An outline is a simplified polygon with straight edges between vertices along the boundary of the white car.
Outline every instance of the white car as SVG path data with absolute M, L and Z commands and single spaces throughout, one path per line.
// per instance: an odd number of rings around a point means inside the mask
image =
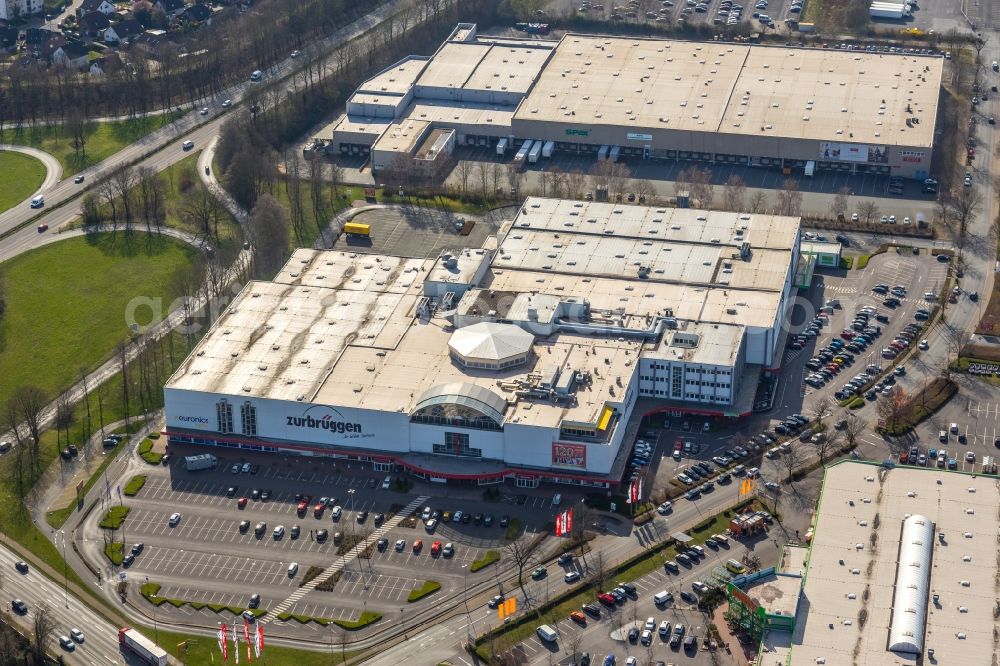
M 421 516 L 421 520 L 426 521 L 430 520 L 432 513 L 432 509 L 428 506 L 423 509 Z
M 670 501 L 666 501 L 658 506 L 658 512 L 662 515 L 666 515 L 672 511 L 672 504 Z
M 919 342 L 918 347 L 921 350 L 925 350 L 929 349 L 929 345 L 928 340 L 924 339 Z
M 285 529 L 283 525 L 279 525 L 273 529 L 273 537 L 275 540 L 279 540 L 284 536 Z
M 200 112 L 200 115 L 205 116 L 207 116 L 209 112 L 209 111 L 208 107 L 203 107 Z
M 194 145 L 193 141 L 189 140 L 185 141 L 184 141 L 182 145 L 182 149 L 186 151 L 189 150 L 193 149 Z
M 78 643 L 84 643 L 84 635 L 82 631 L 77 628 L 72 628 L 70 634 L 71 638 Z
M 293 562 L 289 564 L 288 571 L 288 577 L 293 577 L 296 575 L 298 568 L 298 563 Z
M 176 513 L 171 514 L 168 520 L 168 524 L 170 527 L 174 527 L 178 525 L 181 519 L 181 513 Z
M 647 646 L 651 645 L 652 639 L 652 631 L 648 630 L 644 630 L 641 635 L 640 641 L 642 645 Z
M 779 492 L 780 488 L 779 484 L 775 482 L 765 482 L 765 488 L 769 490 L 775 492 Z
M 405 549 L 406 545 L 406 541 L 404 539 L 400 539 L 395 542 L 395 549 L 397 552 L 401 552 Z
M 76 644 L 68 637 L 64 635 L 59 637 L 59 642 L 61 647 L 67 651 L 71 651 L 75 650 Z
M 227 99 L 222 102 L 222 107 L 224 108 L 228 108 L 232 105 L 232 101 L 229 99 Z
M 241 465 L 238 463 L 232 465 L 231 469 L 231 473 L 234 474 L 239 474 L 241 469 Z
M 644 630 L 653 630 L 656 626 L 655 618 L 651 617 L 648 617 L 644 625 Z
M 662 636 L 668 636 L 671 630 L 671 626 L 669 622 L 664 619 L 659 625 L 658 633 Z
M 426 522 L 425 527 L 426 531 L 430 532 L 434 532 L 436 528 L 438 523 L 437 519 L 432 518 Z
M 705 593 L 709 588 L 704 582 L 700 581 L 695 581 L 691 584 L 693 589 L 700 594 Z

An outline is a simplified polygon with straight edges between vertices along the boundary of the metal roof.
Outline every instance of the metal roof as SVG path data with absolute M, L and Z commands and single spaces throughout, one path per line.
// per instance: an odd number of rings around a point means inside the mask
M 445 403 L 458 404 L 472 407 L 481 413 L 491 418 L 498 424 L 504 424 L 503 414 L 506 410 L 507 404 L 505 400 L 488 389 L 474 384 L 457 382 L 435 386 L 422 394 L 413 411 L 418 411 L 434 404 L 441 404 Z
M 499 362 L 510 358 L 524 355 L 530 352 L 534 340 L 534 336 L 515 325 L 486 322 L 472 325 L 458 330 L 453 333 L 448 343 L 451 350 L 465 360 L 480 359 L 486 361 Z
M 888 649 L 892 651 L 918 654 L 922 652 L 934 531 L 933 521 L 922 515 L 911 515 L 903 521 L 890 628 Z

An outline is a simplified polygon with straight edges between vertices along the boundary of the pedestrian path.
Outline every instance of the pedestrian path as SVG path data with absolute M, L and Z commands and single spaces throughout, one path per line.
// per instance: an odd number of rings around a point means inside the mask
M 290 596 L 269 611 L 259 622 L 264 623 L 275 619 L 312 590 L 338 572 L 342 570 L 361 553 L 385 534 L 398 526 L 400 522 L 411 515 L 417 508 L 425 504 L 431 498 L 428 496 L 418 496 L 393 517 L 338 559 L 319 575 L 295 590 Z

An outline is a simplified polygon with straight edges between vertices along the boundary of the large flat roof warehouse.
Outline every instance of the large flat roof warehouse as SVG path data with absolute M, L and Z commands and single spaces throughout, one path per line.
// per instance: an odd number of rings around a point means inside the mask
M 831 49 L 812 49 L 590 36 L 566 34 L 533 88 L 519 108 L 514 120 L 536 120 L 568 124 L 683 130 L 865 143 L 931 147 L 943 65 L 942 58 L 906 55 L 873 54 Z
M 946 664 L 989 664 L 995 654 L 997 557 L 999 488 L 994 478 L 940 470 L 900 466 L 889 470 L 873 464 L 847 461 L 827 468 L 809 556 L 804 592 L 809 616 L 799 618 L 790 644 L 775 651 L 791 654 L 791 664 L 855 664 L 859 666 L 884 666 L 929 663 Z M 889 651 L 889 645 L 912 646 L 919 652 Z

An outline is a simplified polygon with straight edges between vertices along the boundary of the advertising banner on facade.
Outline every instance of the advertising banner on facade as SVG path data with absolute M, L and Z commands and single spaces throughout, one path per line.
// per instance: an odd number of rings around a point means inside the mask
M 651 134 L 641 133 L 627 133 L 626 137 L 628 141 L 635 141 L 652 142 L 653 138 Z
M 565 467 L 577 469 L 586 469 L 586 445 L 553 442 L 552 447 L 552 467 Z
M 865 145 L 831 142 L 821 142 L 819 159 L 826 161 L 838 161 L 862 163 L 872 163 L 883 164 L 888 163 L 888 153 L 885 145 Z

